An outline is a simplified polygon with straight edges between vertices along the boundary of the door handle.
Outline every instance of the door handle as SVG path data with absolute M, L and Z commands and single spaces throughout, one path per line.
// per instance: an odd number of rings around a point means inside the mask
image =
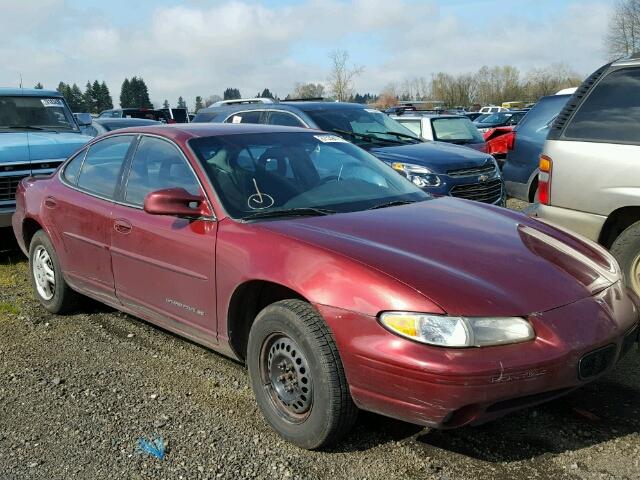
M 57 203 L 54 197 L 48 197 L 44 199 L 44 205 L 48 208 L 54 209 L 57 205 Z
M 120 233 L 125 234 L 126 234 L 130 233 L 132 229 L 132 225 L 127 221 L 122 219 L 117 219 L 114 223 L 114 229 Z

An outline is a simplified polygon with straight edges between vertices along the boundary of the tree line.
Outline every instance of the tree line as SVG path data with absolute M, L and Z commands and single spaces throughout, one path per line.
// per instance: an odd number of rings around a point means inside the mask
M 88 80 L 83 93 L 76 83 L 70 85 L 61 81 L 57 87 L 57 91 L 62 94 L 73 112 L 79 112 L 100 113 L 101 111 L 113 108 L 112 98 L 105 82 L 99 82 L 95 79 L 92 83 Z M 39 83 L 40 87 L 36 86 L 36 88 L 43 88 Z

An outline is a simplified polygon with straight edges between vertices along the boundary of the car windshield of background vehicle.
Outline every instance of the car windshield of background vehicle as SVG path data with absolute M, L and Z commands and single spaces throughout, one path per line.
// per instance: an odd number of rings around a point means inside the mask
M 500 123 L 506 122 L 513 114 L 507 113 L 494 113 L 481 120 L 480 124 L 481 123 L 495 124 Z
M 319 213 L 357 211 L 394 203 L 403 203 L 427 200 L 431 197 L 379 160 L 371 155 L 336 135 L 313 133 L 260 133 L 196 138 L 188 142 L 203 166 L 227 212 L 234 218 L 245 218 L 267 212 L 276 216 L 281 212 L 306 214 L 316 208 Z
M 628 68 L 615 71 L 603 79 L 590 94 L 571 120 L 565 130 L 564 137 L 574 139 L 595 142 L 628 143 L 636 144 L 640 143 L 640 68 Z
M 434 135 L 434 140 L 455 143 L 483 143 L 484 139 L 476 127 L 467 118 L 441 118 L 432 120 Z
M 344 134 L 348 140 L 360 145 L 364 144 L 368 145 L 380 143 L 384 144 L 395 143 L 400 144 L 421 142 L 420 138 L 407 128 L 383 113 L 373 109 L 363 108 L 342 108 L 338 109 L 314 110 L 306 112 L 323 131 L 334 131 L 351 132 L 355 135 Z
M 79 131 L 72 115 L 61 98 L 51 97 L 19 96 L 0 97 L 0 130 L 16 130 L 23 129 L 65 131 Z

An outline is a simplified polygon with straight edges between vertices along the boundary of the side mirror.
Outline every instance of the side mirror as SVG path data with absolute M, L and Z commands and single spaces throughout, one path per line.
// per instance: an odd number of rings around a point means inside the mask
M 191 218 L 207 217 L 213 216 L 203 195 L 192 195 L 183 188 L 168 188 L 151 192 L 145 197 L 144 204 L 144 211 L 153 215 L 167 215 Z
M 91 114 L 87 113 L 77 113 L 79 114 L 75 114 L 76 120 L 79 126 L 82 127 L 88 126 L 92 124 L 92 118 Z

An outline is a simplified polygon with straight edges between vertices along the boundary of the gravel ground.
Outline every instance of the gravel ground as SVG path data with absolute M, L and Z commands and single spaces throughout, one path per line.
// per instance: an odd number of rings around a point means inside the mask
M 200 479 L 285 478 L 380 479 L 403 478 L 428 479 L 640 479 L 640 355 L 633 351 L 612 373 L 567 397 L 536 408 L 516 413 L 481 427 L 438 432 L 370 414 L 362 414 L 352 434 L 330 452 L 305 452 L 279 439 L 262 418 L 253 399 L 244 366 L 131 317 L 92 303 L 76 315 L 54 316 L 40 308 L 26 283 L 26 260 L 6 241 L 0 247 L 0 479 Z M 163 461 L 139 452 L 138 438 L 163 437 L 168 449 Z M 510 208 L 522 208 L 523 204 L 510 201 Z M 0 231 L 0 239 L 11 234 Z

